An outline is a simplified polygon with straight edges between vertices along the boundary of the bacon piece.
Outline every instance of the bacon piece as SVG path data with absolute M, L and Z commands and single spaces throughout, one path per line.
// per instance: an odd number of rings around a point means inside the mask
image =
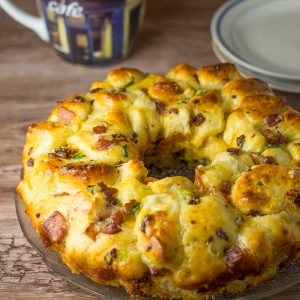
M 157 276 L 164 276 L 167 272 L 167 270 L 163 268 L 161 269 L 156 268 L 156 267 L 151 266 L 149 267 L 150 273 L 151 275 L 156 277 Z
M 192 118 L 190 123 L 195 126 L 199 126 L 205 121 L 205 117 L 200 113 L 198 114 Z
M 118 192 L 118 190 L 114 188 L 109 187 L 102 182 L 101 182 L 97 184 L 99 185 L 99 186 L 109 204 L 114 205 L 118 204 L 117 203 L 117 199 L 114 196 L 114 194 Z
M 156 100 L 155 103 L 157 112 L 159 113 L 157 114 L 165 114 L 167 111 L 166 106 L 167 105 L 162 102 L 158 100 Z
M 243 135 L 239 136 L 236 140 L 236 142 L 238 147 L 242 147 L 245 141 L 245 135 Z
M 72 102 L 77 103 L 81 103 L 85 101 L 85 99 L 81 96 L 77 95 L 79 96 L 74 97 L 72 100 Z
M 114 248 L 113 249 L 112 248 L 110 252 L 109 252 L 112 258 L 117 258 L 117 250 L 118 249 Z
M 28 167 L 33 167 L 34 166 L 34 162 L 33 158 L 29 158 L 27 161 L 27 163 L 26 163 Z
M 130 202 L 125 203 L 124 208 L 125 208 L 125 212 L 128 214 L 130 214 L 132 209 L 135 205 L 136 204 L 136 200 L 132 199 L 134 200 L 130 200 Z
M 264 129 L 262 132 L 262 133 L 266 139 L 269 144 L 273 145 L 280 144 L 284 142 L 284 138 L 280 132 L 275 130 L 276 131 L 274 131 L 270 129 Z
M 113 212 L 111 216 L 112 223 L 118 225 L 122 223 L 123 221 L 123 215 L 121 211 L 120 210 L 117 210 L 113 211 Z
M 244 253 L 241 249 L 241 248 L 235 245 L 226 251 L 227 260 L 227 264 L 231 267 L 235 267 L 243 258 L 244 257 Z
M 56 148 L 54 149 L 54 153 L 48 153 L 49 158 L 50 157 L 57 158 L 70 159 L 73 152 L 71 149 L 60 147 L 61 148 Z
M 232 186 L 229 180 L 227 180 L 223 182 L 221 186 L 220 190 L 223 194 L 227 195 L 229 194 L 231 190 L 231 186 Z
M 252 158 L 255 164 L 259 165 L 262 164 L 271 164 L 269 165 L 275 164 L 274 159 L 273 157 L 269 156 L 263 156 L 257 153 L 253 152 L 254 153 L 251 153 Z
M 112 213 L 112 208 L 110 207 L 105 207 L 98 213 L 98 217 L 100 221 L 104 220 L 110 217 Z
M 121 228 L 117 225 L 113 223 L 110 223 L 108 224 L 99 230 L 103 233 L 106 234 L 115 234 L 121 231 Z
M 144 184 L 147 184 L 151 182 L 157 181 L 157 178 L 152 177 L 148 177 L 144 179 Z
M 98 125 L 98 126 L 93 127 L 93 133 L 97 134 L 101 134 L 106 132 L 107 130 L 106 126 L 102 125 Z
M 100 230 L 98 226 L 93 223 L 92 224 L 91 223 L 87 229 L 86 228 L 85 234 L 94 241 L 96 241 L 97 237 L 98 234 Z
M 60 106 L 57 111 L 58 120 L 62 123 L 65 124 L 70 124 L 73 119 L 76 115 L 71 111 L 63 106 Z
M 65 219 L 61 213 L 57 211 L 55 211 L 42 225 L 43 228 L 48 237 L 52 243 L 56 243 L 59 242 L 66 236 L 67 232 L 67 226 L 65 220 Z
M 224 240 L 226 241 L 230 240 L 229 239 L 227 235 L 222 229 L 218 229 L 216 233 L 219 238 Z
M 149 222 L 153 219 L 153 216 L 149 215 L 146 215 L 143 220 L 141 225 L 140 229 L 144 234 L 146 231 L 146 227 Z
M 170 108 L 168 112 L 171 114 L 178 114 L 179 112 L 180 111 L 176 108 L 171 108 L 171 110 Z
M 276 125 L 282 121 L 283 121 L 283 116 L 281 114 L 275 113 L 273 114 L 271 114 L 266 117 L 265 120 L 268 125 L 268 126 L 272 127 Z
M 231 154 L 234 155 L 239 155 L 240 151 L 240 149 L 238 148 L 228 148 L 226 151 Z
M 111 146 L 116 144 L 116 141 L 112 140 L 108 140 L 103 138 L 100 138 L 97 142 L 95 146 L 97 150 L 104 151 L 104 150 L 108 150 Z
M 115 168 L 111 166 L 104 163 L 83 164 L 79 163 L 72 163 L 66 165 L 59 169 L 59 174 L 73 176 L 78 178 L 82 181 L 84 182 L 88 182 L 91 178 L 97 178 L 101 177 L 105 175 L 112 174 Z
M 191 199 L 188 203 L 188 205 L 196 205 L 200 203 L 200 199 L 199 198 L 194 196 L 192 199 L 192 201 Z

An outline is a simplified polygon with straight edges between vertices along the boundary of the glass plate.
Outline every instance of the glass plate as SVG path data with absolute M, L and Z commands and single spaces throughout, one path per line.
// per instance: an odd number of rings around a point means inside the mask
M 25 210 L 25 205 L 17 193 L 16 192 L 15 197 L 16 212 L 19 222 L 24 235 L 31 246 L 41 255 L 44 262 L 52 269 L 61 275 L 65 279 L 85 291 L 100 297 L 104 300 L 126 300 L 133 299 L 123 288 L 109 287 L 95 283 L 82 274 L 78 275 L 72 273 L 66 265 L 61 260 L 58 254 L 45 248 L 32 225 L 30 219 Z M 243 293 L 235 295 L 218 295 L 209 297 L 212 300 L 223 300 L 227 299 L 234 300 L 258 300 L 278 293 L 300 282 L 300 261 L 294 263 L 290 263 L 280 269 L 279 272 L 270 279 L 254 287 L 250 287 Z M 138 300 L 154 300 L 159 298 L 147 297 L 134 297 Z

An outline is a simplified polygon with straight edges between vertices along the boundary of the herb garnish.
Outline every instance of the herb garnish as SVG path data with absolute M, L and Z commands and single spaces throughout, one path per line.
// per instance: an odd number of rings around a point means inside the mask
M 124 144 L 126 145 L 123 145 L 123 155 L 126 157 L 130 156 L 129 155 L 129 153 L 128 144 Z

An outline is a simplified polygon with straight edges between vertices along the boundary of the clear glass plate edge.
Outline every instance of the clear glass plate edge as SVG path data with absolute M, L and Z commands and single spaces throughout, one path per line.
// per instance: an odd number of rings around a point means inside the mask
M 78 275 L 71 272 L 69 268 L 62 262 L 57 253 L 50 250 L 45 247 L 31 224 L 30 217 L 26 214 L 25 205 L 17 193 L 15 193 L 15 200 L 16 212 L 21 229 L 27 241 L 41 256 L 44 262 L 52 269 L 59 274 L 66 280 L 85 291 L 96 296 L 102 297 L 103 300 L 126 300 L 133 299 L 123 288 L 106 286 L 98 284 L 94 282 L 82 274 Z M 230 294 L 226 295 L 214 295 L 210 296 L 210 300 L 257 300 L 277 294 L 291 287 L 300 282 L 300 261 L 290 263 L 281 269 L 272 277 L 268 280 L 256 286 L 247 288 L 245 292 L 234 295 Z M 158 300 L 158 298 L 148 297 L 133 297 L 137 300 Z

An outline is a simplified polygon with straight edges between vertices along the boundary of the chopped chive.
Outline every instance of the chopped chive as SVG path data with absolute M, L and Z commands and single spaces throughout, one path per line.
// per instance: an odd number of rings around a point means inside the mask
M 281 146 L 278 144 L 266 144 L 266 147 L 271 148 L 278 148 Z
M 206 94 L 206 91 L 202 89 L 198 89 L 195 94 L 197 96 L 202 96 Z
M 141 203 L 140 202 L 136 202 L 136 203 L 132 209 L 131 208 L 131 213 L 134 214 L 140 209 Z
M 126 84 L 123 88 L 126 88 L 131 86 L 135 83 L 133 77 L 130 82 Z
M 126 145 L 123 145 L 123 155 L 126 157 L 128 157 L 129 153 L 128 144 L 124 144 Z
M 257 184 L 257 185 L 262 186 L 264 185 L 262 181 L 259 181 Z
M 79 153 L 75 153 L 72 155 L 72 159 L 77 160 L 79 160 L 87 156 L 83 154 L 78 152 Z
M 111 265 L 113 261 L 113 259 L 110 254 L 111 253 L 107 253 L 104 257 L 104 261 L 105 261 L 107 265 Z
M 88 186 L 87 188 L 88 192 L 94 195 L 95 194 L 94 187 L 95 186 Z

